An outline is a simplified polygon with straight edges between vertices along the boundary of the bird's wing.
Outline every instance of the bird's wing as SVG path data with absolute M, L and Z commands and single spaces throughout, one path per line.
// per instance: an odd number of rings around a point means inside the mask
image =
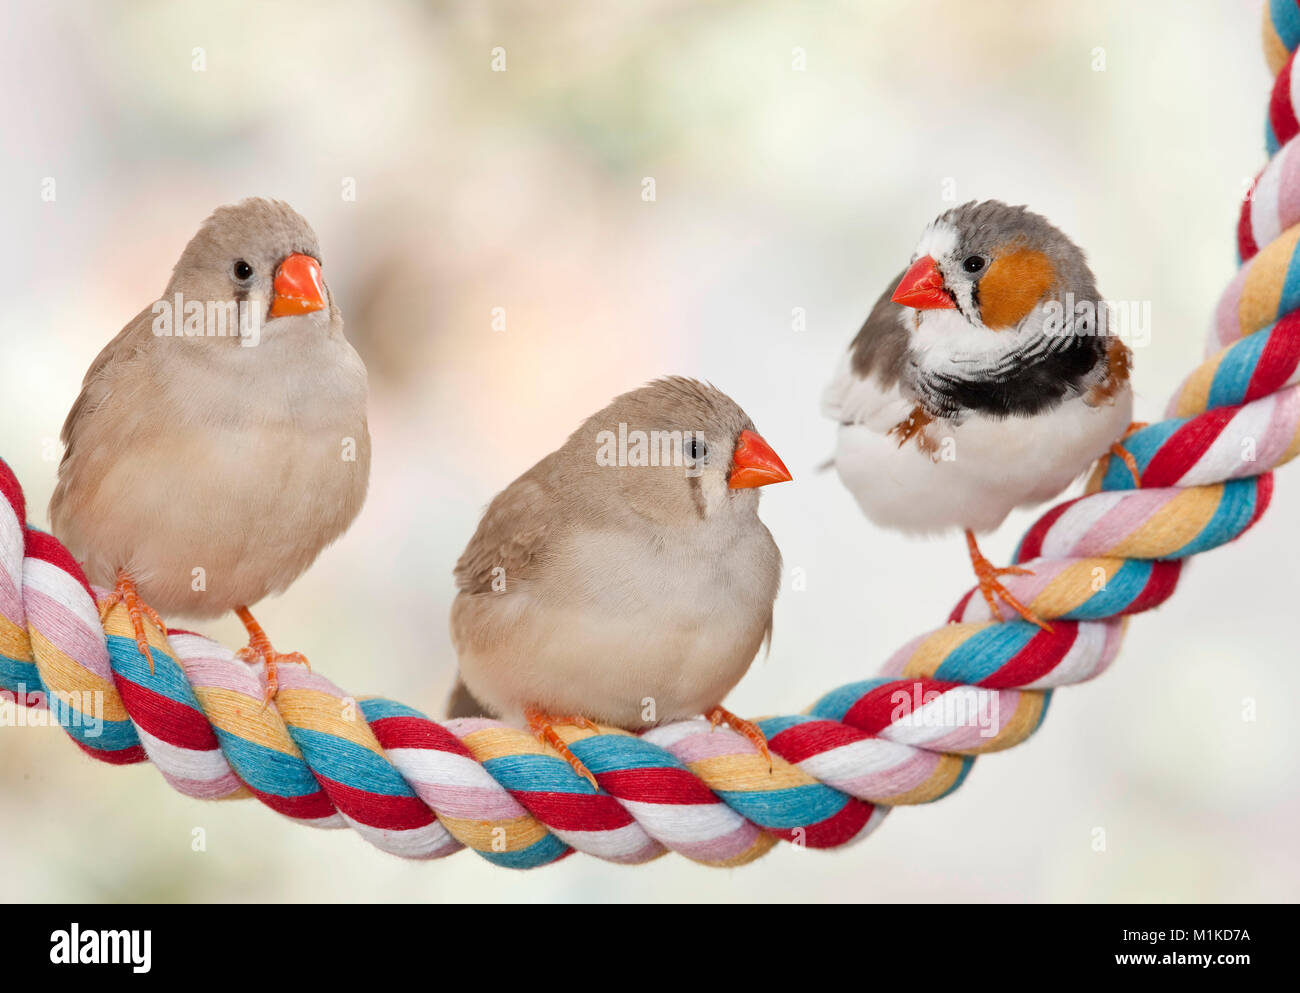
M 120 374 L 137 355 L 151 337 L 150 331 L 152 310 L 148 307 L 125 325 L 119 332 L 100 352 L 90 366 L 83 380 L 81 391 L 71 407 L 63 425 L 60 437 L 65 449 L 60 467 L 61 471 L 73 456 L 82 427 L 90 415 L 111 396 Z
M 908 333 L 901 321 L 903 308 L 891 300 L 892 289 L 902 278 L 901 272 L 879 298 L 838 365 L 834 377 L 823 392 L 822 407 L 824 415 L 842 424 L 864 424 L 886 431 L 898 423 L 898 410 L 907 409 L 915 402 L 915 396 L 905 378 L 908 354 Z
M 78 512 L 90 504 L 103 478 L 105 465 L 122 453 L 118 441 L 152 420 L 155 424 L 159 416 L 150 399 L 154 392 L 153 357 L 148 354 L 153 337 L 150 307 L 136 316 L 100 351 L 84 377 L 82 387 L 65 420 L 60 436 L 65 448 L 58 470 L 58 479 L 48 507 L 50 523 L 55 534 L 79 556 L 87 554 L 86 535 L 77 522 Z
M 494 580 L 512 581 L 528 577 L 535 568 L 537 558 L 549 537 L 553 537 L 560 518 L 562 501 L 558 499 L 557 486 L 553 480 L 556 458 L 554 454 L 541 461 L 494 498 L 484 514 L 475 533 L 455 566 L 454 575 L 459 591 L 466 593 L 492 592 Z

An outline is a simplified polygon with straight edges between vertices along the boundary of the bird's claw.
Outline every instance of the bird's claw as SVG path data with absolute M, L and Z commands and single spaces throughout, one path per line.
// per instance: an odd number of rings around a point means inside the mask
M 902 448 L 909 440 L 915 439 L 917 446 L 920 451 L 933 457 L 939 446 L 929 435 L 927 429 L 934 419 L 918 404 L 909 414 L 907 418 L 892 427 L 887 433 L 889 437 L 897 439 L 898 448 Z
M 999 620 L 1002 615 L 997 603 L 999 598 L 1023 619 L 1039 627 L 1049 633 L 1053 630 L 1051 626 L 1022 603 L 997 579 L 997 575 L 1010 574 L 1020 575 L 1031 574 L 1028 570 L 1018 569 L 993 569 L 986 573 L 976 572 L 981 592 L 987 604 L 992 617 Z
M 267 642 L 265 648 L 251 644 L 239 650 L 236 654 L 239 659 L 250 665 L 263 664 L 266 677 L 266 687 L 264 699 L 264 706 L 278 695 L 279 686 L 278 669 L 279 664 L 302 664 L 310 671 L 310 666 L 305 656 L 298 652 L 284 653 L 275 652 Z
M 1109 449 L 1110 453 L 1122 460 L 1130 472 L 1136 488 L 1141 488 L 1142 483 L 1141 474 L 1135 458 L 1123 445 L 1123 441 L 1138 431 L 1148 426 L 1146 422 L 1135 422 L 1131 423 L 1120 440 L 1113 443 Z
M 527 707 L 524 712 L 524 716 L 530 730 L 542 743 L 550 745 L 573 769 L 577 774 L 588 781 L 594 789 L 599 790 L 599 786 L 594 775 L 588 768 L 572 751 L 555 729 L 555 725 L 567 724 L 599 732 L 598 725 L 586 718 L 579 715 L 556 716 L 548 714 L 536 707 Z
M 99 615 L 101 626 L 114 608 L 120 604 L 126 606 L 129 618 L 136 640 L 137 649 L 147 660 L 151 674 L 155 672 L 154 660 L 151 648 L 148 643 L 143 621 L 146 617 L 164 635 L 167 629 L 157 612 L 141 599 L 133 581 L 125 570 L 120 570 L 113 591 L 98 604 Z
M 303 654 L 296 652 L 284 653 L 276 652 L 264 631 L 245 606 L 235 610 L 249 633 L 249 644 L 235 653 L 239 659 L 250 665 L 263 664 L 266 677 L 266 687 L 264 699 L 264 706 L 277 696 L 279 687 L 278 668 L 280 664 L 301 664 L 311 671 L 309 662 Z
M 767 762 L 769 767 L 769 773 L 773 772 L 773 762 L 770 750 L 765 736 L 761 730 L 755 723 L 740 717 L 720 706 L 715 706 L 706 716 L 715 729 L 720 723 L 724 723 L 751 742 Z
M 1001 611 L 997 603 L 999 599 L 1023 619 L 1049 633 L 1053 630 L 1051 626 L 1026 606 L 1008 590 L 998 577 L 1005 575 L 1033 575 L 1032 570 L 1017 566 L 995 567 L 979 550 L 972 531 L 967 530 L 968 548 L 979 588 L 988 606 L 992 619 L 1001 620 Z

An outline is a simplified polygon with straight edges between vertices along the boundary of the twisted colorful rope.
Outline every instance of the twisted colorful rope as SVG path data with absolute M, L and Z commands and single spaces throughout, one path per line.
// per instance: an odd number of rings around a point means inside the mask
M 149 631 L 155 671 L 138 651 L 123 606 L 99 622 L 95 595 L 78 565 L 57 540 L 27 524 L 23 493 L 9 467 L 0 461 L 0 688 L 21 705 L 48 708 L 86 754 L 114 765 L 152 761 L 175 790 L 204 799 L 252 796 L 291 819 L 320 827 L 351 827 L 376 847 L 407 858 L 437 858 L 467 846 L 497 865 L 530 869 L 581 851 L 615 862 L 641 863 L 671 850 L 708 865 L 737 866 L 764 854 L 779 838 L 822 849 L 847 844 L 870 833 L 893 806 L 934 801 L 962 784 L 977 755 L 1017 745 L 1040 726 L 1053 689 L 1092 678 L 1107 669 L 1119 650 L 1124 616 L 1156 607 L 1174 592 L 1183 559 L 1239 537 L 1268 507 L 1274 469 L 1300 451 L 1300 257 L 1300 169 L 1288 143 L 1262 173 L 1243 209 L 1238 241 L 1244 265 L 1218 305 L 1208 360 L 1178 389 L 1165 420 L 1135 433 L 1125 442 L 1140 467 L 1141 488 L 1116 458 L 1101 462 L 1085 495 L 1052 507 L 1026 533 L 1015 555 L 1034 575 L 1007 578 L 1013 594 L 1054 622 L 1052 631 L 991 617 L 983 598 L 967 593 L 944 626 L 912 640 L 888 659 L 880 676 L 832 690 L 802 714 L 760 720 L 776 760 L 772 773 L 743 737 L 698 719 L 633 733 L 562 728 L 563 737 L 601 783 L 595 791 L 557 755 L 521 730 L 483 719 L 436 722 L 402 704 L 380 698 L 354 700 L 319 674 L 287 665 L 278 699 L 264 708 L 262 675 L 209 638 L 181 630 Z M 1265 47 L 1289 94 L 1289 53 L 1300 44 L 1300 8 L 1295 0 L 1273 0 L 1265 14 Z M 1289 133 L 1272 116 L 1271 138 Z

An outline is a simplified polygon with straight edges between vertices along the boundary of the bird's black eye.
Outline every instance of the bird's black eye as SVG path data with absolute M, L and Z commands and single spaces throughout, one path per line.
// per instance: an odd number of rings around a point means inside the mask
M 708 447 L 705 441 L 701 438 L 697 437 L 693 437 L 686 443 L 686 453 L 689 459 L 693 462 L 698 463 L 707 461 L 708 453 Z
M 970 273 L 976 273 L 983 269 L 986 261 L 979 255 L 971 255 L 964 259 L 963 264 L 964 270 Z
M 240 259 L 235 262 L 233 268 L 233 275 L 237 280 L 244 281 L 252 277 L 254 271 L 252 266 L 244 260 Z

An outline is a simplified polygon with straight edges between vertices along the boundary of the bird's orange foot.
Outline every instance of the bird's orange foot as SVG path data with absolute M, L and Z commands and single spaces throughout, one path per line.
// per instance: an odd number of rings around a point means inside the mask
M 971 560 L 980 590 L 988 606 L 992 617 L 997 619 L 1002 616 L 996 600 L 1000 599 L 1023 619 L 1050 633 L 1052 629 L 1050 625 L 1035 614 L 1008 591 L 998 577 L 1005 575 L 1033 575 L 1032 570 L 1016 566 L 996 567 L 980 552 L 973 532 L 968 529 L 966 535 Z
M 715 728 L 720 723 L 725 723 L 738 733 L 754 744 L 769 766 L 769 773 L 773 768 L 772 757 L 765 736 L 756 724 L 738 716 L 718 705 L 705 716 Z
M 892 438 L 897 438 L 898 447 L 902 448 L 908 441 L 914 439 L 920 451 L 933 456 L 939 446 L 929 434 L 927 429 L 934 420 L 921 406 L 916 405 L 906 419 L 893 426 L 887 434 Z
M 236 612 L 249 634 L 249 645 L 236 653 L 238 658 L 249 664 L 256 664 L 260 662 L 264 665 L 266 676 L 266 692 L 264 703 L 269 702 L 277 695 L 279 686 L 278 673 L 278 665 L 283 663 L 302 664 L 310 670 L 310 666 L 305 656 L 300 653 L 279 653 L 274 650 L 267 635 L 246 607 L 237 607 Z
M 1133 478 L 1136 487 L 1141 488 L 1141 474 L 1135 458 L 1123 445 L 1123 441 L 1136 432 L 1148 426 L 1148 422 L 1131 422 L 1121 439 L 1111 445 L 1109 449 L 1110 453 L 1119 458 L 1129 470 Z
M 154 661 L 151 649 L 148 644 L 143 619 L 146 618 L 155 625 L 158 630 L 165 635 L 167 629 L 163 621 L 155 611 L 140 599 L 135 585 L 126 570 L 121 570 L 118 574 L 115 586 L 111 594 L 98 604 L 101 625 L 105 621 L 108 615 L 117 605 L 122 604 L 126 606 L 135 637 L 138 651 L 147 658 L 151 674 L 154 672 Z
M 538 740 L 553 747 L 571 766 L 578 775 L 586 779 L 596 789 L 600 789 L 595 776 L 573 752 L 555 729 L 555 725 L 571 725 L 592 730 L 599 730 L 598 726 L 585 717 L 573 715 L 565 716 L 557 716 L 548 714 L 535 707 L 527 707 L 523 713 L 529 728 Z

